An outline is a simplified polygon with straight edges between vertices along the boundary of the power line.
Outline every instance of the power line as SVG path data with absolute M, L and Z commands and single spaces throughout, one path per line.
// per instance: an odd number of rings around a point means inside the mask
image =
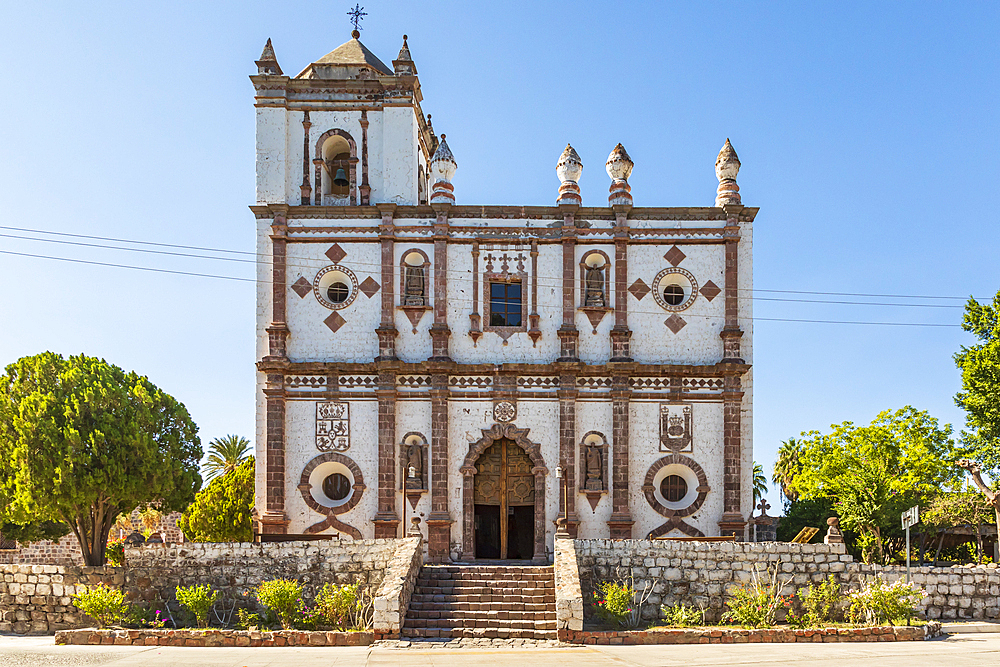
M 170 274 L 268 284 L 270 281 L 221 275 L 163 269 L 159 268 L 111 263 L 54 256 L 0 250 L 0 254 L 11 255 L 101 266 L 130 269 Z M 956 328 L 962 326 L 956 324 L 848 321 L 757 317 L 743 318 L 755 321 L 765 321 L 799 323 L 843 324 L 858 325 L 922 327 L 945 327 Z M 683 317 L 713 319 L 725 319 L 725 316 L 706 315 L 690 313 L 685 313 Z M 535 304 L 535 310 L 544 310 L 561 311 L 563 306 L 543 304 Z M 472 299 L 449 298 L 449 302 L 473 303 Z M 631 312 L 639 314 L 661 314 L 657 311 L 642 311 L 631 309 Z
M 117 242 L 200 250 L 208 252 L 224 252 L 258 257 L 258 260 L 210 256 L 104 245 L 54 239 L 35 238 L 17 235 L 0 233 L 0 237 L 69 245 L 193 258 L 244 263 L 273 263 L 269 255 L 249 252 L 160 243 L 37 230 L 0 226 L 0 229 L 4 229 Z M 917 304 L 845 301 L 813 299 L 787 299 L 768 297 L 751 296 L 753 300 L 803 303 L 900 307 L 953 308 L 964 308 L 964 305 Z M 969 297 L 914 295 L 902 295 L 828 292 L 794 290 L 741 289 L 740 291 L 816 295 L 894 298 L 947 299 L 959 299 L 964 300 Z M 286 262 L 286 266 L 295 268 L 314 269 L 325 263 L 324 259 L 308 260 L 316 263 L 316 266 Z M 381 265 L 370 262 L 352 261 L 353 265 L 360 266 L 381 267 Z M 539 284 L 550 287 L 562 288 L 562 282 L 555 283 L 539 280 Z M 468 272 L 454 269 L 449 269 L 448 274 L 465 277 Z

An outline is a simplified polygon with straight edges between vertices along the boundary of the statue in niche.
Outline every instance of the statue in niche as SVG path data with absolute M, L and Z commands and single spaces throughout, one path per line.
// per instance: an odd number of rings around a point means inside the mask
M 586 456 L 586 470 L 587 480 L 585 484 L 585 490 L 590 491 L 599 491 L 604 490 L 602 457 L 601 448 L 596 445 L 591 445 L 587 447 Z
M 404 283 L 403 306 L 425 306 L 425 278 L 423 266 L 412 266 L 408 265 L 405 268 Z
M 407 454 L 407 460 L 405 473 L 406 477 L 406 488 L 423 489 L 423 476 L 422 472 L 423 464 L 421 447 L 416 444 L 412 444 L 408 447 Z
M 585 273 L 584 286 L 585 290 L 584 307 L 606 307 L 604 288 L 604 276 L 603 267 L 599 267 L 587 266 Z

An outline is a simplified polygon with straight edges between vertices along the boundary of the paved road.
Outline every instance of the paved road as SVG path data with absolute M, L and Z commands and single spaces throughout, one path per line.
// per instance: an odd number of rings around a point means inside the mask
M 960 667 L 996 666 L 1000 658 L 1000 634 L 971 634 L 924 642 L 866 644 L 777 644 L 553 648 L 537 649 L 371 649 L 366 647 L 312 648 L 254 648 L 236 649 L 214 648 L 54 646 L 51 637 L 27 638 L 0 636 L 0 665 L 7 667 L 65 666 L 69 667 L 107 665 L 117 667 L 181 665 L 185 667 L 262 667 L 267 666 L 320 667 L 390 667 L 398 665 L 416 665 L 436 667 L 495 667 L 499 664 L 538 667 L 592 667 L 612 665 L 616 667 L 695 667 L 722 665 L 728 667 L 808 664 L 812 667 Z

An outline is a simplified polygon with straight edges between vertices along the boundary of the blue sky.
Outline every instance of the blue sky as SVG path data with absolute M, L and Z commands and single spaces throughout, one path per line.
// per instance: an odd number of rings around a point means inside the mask
M 739 178 L 744 204 L 761 207 L 755 226 L 755 284 L 758 289 L 875 294 L 991 297 L 1000 286 L 997 264 L 998 55 L 995 34 L 1000 11 L 995 3 L 549 3 L 368 2 L 361 40 L 387 63 L 395 57 L 405 32 L 420 74 L 424 103 L 437 132 L 445 132 L 460 167 L 455 181 L 458 203 L 546 205 L 556 198 L 555 162 L 570 141 L 586 164 L 581 184 L 585 205 L 606 202 L 605 158 L 619 140 L 637 163 L 630 182 L 637 206 L 700 206 L 715 201 L 714 159 L 729 136 L 744 163 Z M 1 28 L 5 93 L 0 101 L 0 196 L 4 226 L 248 251 L 253 251 L 254 108 L 249 76 L 268 36 L 284 71 L 290 75 L 350 38 L 346 2 L 240 2 L 197 3 L 7 3 Z M 86 352 L 143 373 L 187 405 L 207 440 L 229 433 L 253 434 L 254 296 L 250 283 L 0 255 L 0 364 L 47 349 L 67 354 Z M 960 382 L 951 355 L 971 338 L 957 327 L 883 326 L 760 321 L 755 324 L 755 457 L 770 469 L 779 440 L 845 420 L 867 423 L 881 410 L 912 405 L 959 427 L 964 418 L 952 401 Z M 760 292 L 754 309 L 759 318 L 959 324 L 961 300 L 839 297 Z M 30 241 L 0 236 L 0 250 L 249 278 L 253 265 Z M 762 297 L 944 306 L 928 307 L 765 301 Z

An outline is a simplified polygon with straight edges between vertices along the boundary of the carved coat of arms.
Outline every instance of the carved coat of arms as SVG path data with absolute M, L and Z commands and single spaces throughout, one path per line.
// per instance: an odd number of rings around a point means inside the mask
M 316 446 L 319 451 L 344 451 L 349 449 L 349 403 L 335 402 L 318 402 L 316 416 Z
M 660 451 L 667 452 L 691 452 L 693 448 L 693 438 L 692 409 L 690 405 L 674 404 L 660 404 Z

